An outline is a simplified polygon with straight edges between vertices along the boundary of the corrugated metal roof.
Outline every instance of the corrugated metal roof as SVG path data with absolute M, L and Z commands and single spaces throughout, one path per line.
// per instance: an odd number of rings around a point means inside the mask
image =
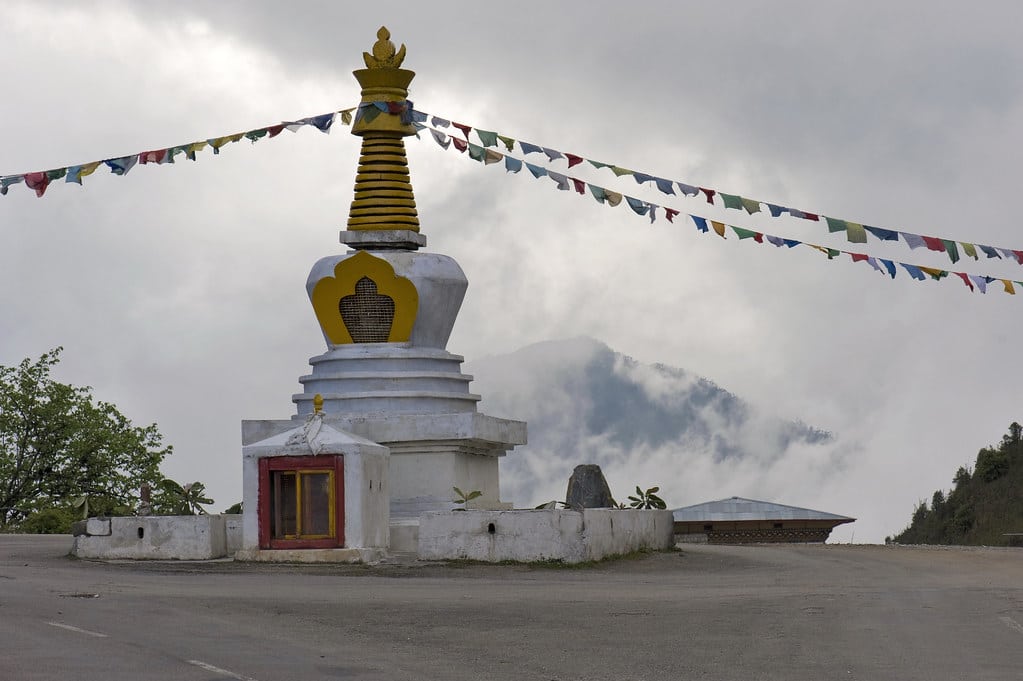
M 854 518 L 803 508 L 737 497 L 730 498 L 674 509 L 673 514 L 675 522 L 714 522 L 756 520 L 830 520 L 848 522 L 854 521 Z

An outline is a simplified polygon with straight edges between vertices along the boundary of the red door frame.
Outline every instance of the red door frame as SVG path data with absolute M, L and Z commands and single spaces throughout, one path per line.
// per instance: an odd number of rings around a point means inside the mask
M 257 507 L 259 530 L 259 545 L 261 549 L 283 549 L 338 548 L 344 546 L 344 455 L 323 455 L 321 456 L 301 456 L 267 457 L 259 459 L 259 470 Z M 334 473 L 335 533 L 336 537 L 316 539 L 275 539 L 271 536 L 270 527 L 271 510 L 270 505 L 270 491 L 271 471 L 297 471 L 306 469 L 331 469 Z

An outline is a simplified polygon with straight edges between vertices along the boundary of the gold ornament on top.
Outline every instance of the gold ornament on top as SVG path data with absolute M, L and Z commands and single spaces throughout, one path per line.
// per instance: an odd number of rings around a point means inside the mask
M 353 71 L 362 88 L 361 109 L 351 129 L 352 134 L 363 137 L 362 148 L 356 177 L 354 198 L 351 204 L 347 230 L 406 231 L 419 232 L 419 220 L 402 137 L 417 134 L 410 120 L 397 113 L 378 111 L 375 107 L 381 103 L 409 106 L 408 87 L 415 75 L 413 71 L 400 68 L 406 53 L 405 44 L 396 50 L 387 27 L 381 27 L 377 33 L 378 39 L 369 52 L 363 54 L 367 68 Z
M 369 69 L 386 68 L 399 68 L 404 60 L 407 48 L 402 44 L 400 50 L 396 50 L 394 43 L 390 39 L 390 33 L 388 29 L 382 26 L 377 33 L 377 40 L 373 46 L 371 54 L 367 52 L 363 53 L 365 64 Z

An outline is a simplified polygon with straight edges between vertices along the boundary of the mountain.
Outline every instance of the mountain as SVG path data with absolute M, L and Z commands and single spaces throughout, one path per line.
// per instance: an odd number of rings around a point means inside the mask
M 714 498 L 714 494 L 776 497 L 788 491 L 789 482 L 823 474 L 842 463 L 829 446 L 834 439 L 830 433 L 768 414 L 708 380 L 680 368 L 638 362 L 593 339 L 583 338 L 538 343 L 506 355 L 487 357 L 466 365 L 475 378 L 473 389 L 484 397 L 479 409 L 487 414 L 528 421 L 529 445 L 515 450 L 501 462 L 502 497 L 521 507 L 564 498 L 568 478 L 575 464 L 594 463 L 601 465 L 616 497 L 622 500 L 636 488 L 659 485 L 670 507 Z
M 943 490 L 934 491 L 929 508 L 926 501 L 920 503 L 915 509 L 909 526 L 889 541 L 906 544 L 944 544 L 1002 546 L 1018 543 L 1023 537 L 1011 537 L 1006 535 L 1023 533 L 1023 425 L 1013 422 L 998 446 L 984 447 L 978 453 L 973 471 L 961 466 L 953 478 L 953 488 L 946 494 Z

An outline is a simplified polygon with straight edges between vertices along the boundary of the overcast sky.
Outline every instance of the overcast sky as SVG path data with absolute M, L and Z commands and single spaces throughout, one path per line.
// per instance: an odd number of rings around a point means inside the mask
M 360 94 L 353 76 L 381 23 L 409 50 L 404 66 L 417 72 L 410 95 L 420 110 L 552 148 L 683 182 L 881 227 L 1023 250 L 1015 203 L 1023 180 L 1023 47 L 1017 38 L 1023 10 L 1017 2 L 552 3 L 548 2 L 378 4 L 234 2 L 73 3 L 7 0 L 0 27 L 5 58 L 0 126 L 0 175 L 36 171 L 171 146 L 354 106 Z M 553 182 L 473 162 L 424 136 L 406 141 L 421 222 L 431 249 L 457 258 L 471 285 L 448 349 L 473 360 L 545 339 L 588 335 L 642 361 L 682 367 L 780 415 L 835 432 L 854 454 L 825 490 L 799 489 L 780 501 L 860 517 L 841 540 L 879 540 L 905 526 L 913 507 L 1021 419 L 1019 351 L 1023 294 L 971 293 L 958 278 L 916 283 L 901 269 L 895 282 L 846 256 L 831 261 L 808 248 L 786 249 L 698 233 L 689 221 L 655 222 L 553 187 Z M 204 480 L 221 509 L 241 498 L 239 424 L 242 418 L 288 418 L 309 358 L 325 349 L 303 286 L 312 262 L 336 251 L 351 199 L 359 141 L 339 124 L 328 136 L 310 128 L 169 165 L 139 166 L 122 178 L 100 169 L 80 186 L 57 182 L 39 199 L 21 184 L 0 199 L 0 364 L 65 346 L 59 379 L 88 385 L 139 423 L 157 422 L 176 452 L 164 468 L 175 480 Z M 823 223 L 727 211 L 695 198 L 671 197 L 583 164 L 575 176 L 666 206 L 781 236 L 849 250 L 842 234 L 829 235 Z M 953 267 L 943 254 L 873 239 L 852 249 L 899 261 L 1023 280 L 1023 266 L 1003 260 L 965 259 Z M 721 496 L 752 492 L 713 488 Z

